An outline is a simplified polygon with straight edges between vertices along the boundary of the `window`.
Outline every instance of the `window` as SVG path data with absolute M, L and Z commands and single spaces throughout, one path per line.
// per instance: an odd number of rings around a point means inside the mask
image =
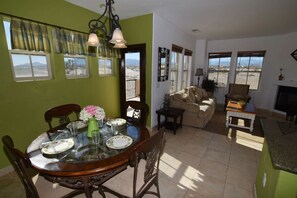
M 64 64 L 65 68 L 66 78 L 70 79 L 73 78 L 81 78 L 88 77 L 88 70 L 86 58 L 83 56 L 77 56 L 79 55 L 74 56 L 64 55 Z
M 177 80 L 179 80 L 179 65 L 180 65 L 183 63 L 181 62 L 182 58 L 182 52 L 183 48 L 180 47 L 175 45 L 172 45 L 171 60 L 171 71 L 170 76 L 171 84 L 170 93 L 172 93 L 178 91 L 181 82 Z
M 190 77 L 189 79 L 190 74 L 189 72 L 191 71 L 192 55 L 192 51 L 185 49 L 184 62 L 183 66 L 182 83 L 182 88 L 185 88 L 189 86 L 190 84 Z
M 209 61 L 208 78 L 210 80 L 214 80 L 217 84 L 218 87 L 226 87 L 228 82 L 228 77 L 230 68 L 231 60 L 231 52 L 221 52 L 219 53 L 209 53 L 208 60 Z
M 179 58 L 178 53 L 174 52 L 172 52 L 171 55 L 171 75 L 170 73 L 171 85 L 170 92 L 172 93 L 177 91 L 177 87 L 178 75 L 178 61 L 179 63 L 178 56 Z
M 238 52 L 237 59 L 236 74 L 235 79 L 235 83 L 242 84 L 248 84 L 250 85 L 250 89 L 254 90 L 258 90 L 262 69 L 263 62 L 265 54 L 265 51 L 255 51 L 251 52 Z
M 113 75 L 113 71 L 112 67 L 113 63 L 111 58 L 105 58 L 99 57 L 98 60 L 98 67 L 99 75 L 102 76 L 109 75 Z
M 11 52 L 10 54 L 13 68 L 13 72 L 15 80 L 23 81 L 24 80 L 29 80 L 46 79 L 50 79 L 49 69 L 47 63 L 48 65 L 47 57 L 46 55 L 42 55 L 37 53 L 36 54 L 27 52 L 21 52 L 15 53 L 17 52 Z
M 47 39 L 46 27 L 39 24 L 29 22 L 24 20 L 20 21 L 16 19 L 12 21 L 9 19 L 5 18 L 3 22 L 5 31 L 7 44 L 10 56 L 12 69 L 13 77 L 16 81 L 26 81 L 43 80 L 47 80 L 52 78 L 51 74 L 51 70 L 49 58 L 49 53 L 43 52 L 50 46 L 42 46 L 37 39 L 32 39 L 31 34 L 37 35 L 42 35 Z M 32 32 L 28 31 L 24 33 L 19 28 L 18 30 L 19 25 L 32 28 L 34 31 L 39 28 L 40 32 Z M 27 36 L 20 37 L 16 32 L 20 34 L 23 33 Z M 35 45 L 35 48 L 32 48 L 32 43 L 39 43 L 39 45 Z M 42 41 L 45 45 L 48 42 L 44 40 Z M 12 40 L 14 48 L 13 50 L 11 41 Z M 44 51 L 40 51 L 42 47 Z M 17 39 L 13 39 L 17 37 Z M 26 42 L 22 41 L 26 40 Z

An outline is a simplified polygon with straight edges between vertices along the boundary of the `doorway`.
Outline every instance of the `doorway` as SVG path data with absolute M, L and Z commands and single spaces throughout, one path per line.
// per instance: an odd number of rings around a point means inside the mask
M 145 83 L 146 69 L 146 44 L 137 44 L 135 45 L 127 45 L 127 48 L 121 50 L 120 73 L 119 71 L 120 79 L 120 97 L 121 113 L 121 117 L 126 117 L 127 113 L 129 117 L 129 111 L 126 110 L 124 105 L 126 101 L 140 101 L 141 103 L 145 103 L 145 95 L 146 87 Z

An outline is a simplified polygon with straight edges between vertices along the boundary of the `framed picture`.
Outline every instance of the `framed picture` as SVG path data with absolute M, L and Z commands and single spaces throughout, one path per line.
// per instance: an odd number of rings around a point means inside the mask
M 297 49 L 291 53 L 291 55 L 297 62 Z
M 169 70 L 169 62 L 170 50 L 165 48 L 159 47 L 158 52 L 158 81 L 164 81 L 168 80 Z

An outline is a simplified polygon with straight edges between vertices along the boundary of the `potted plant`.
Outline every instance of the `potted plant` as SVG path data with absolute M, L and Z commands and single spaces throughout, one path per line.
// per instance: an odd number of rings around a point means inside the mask
M 215 91 L 217 83 L 213 80 L 211 80 L 206 77 L 205 79 L 204 77 L 202 84 L 202 88 L 206 90 L 206 92 L 210 93 L 212 96 L 214 91 Z

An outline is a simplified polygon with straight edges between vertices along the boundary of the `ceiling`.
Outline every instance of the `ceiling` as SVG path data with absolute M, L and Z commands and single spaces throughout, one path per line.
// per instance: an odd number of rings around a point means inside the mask
M 154 13 L 177 27 L 199 39 L 215 40 L 220 39 L 228 39 L 267 36 L 284 34 L 297 31 L 297 0 L 115 0 L 114 9 L 115 7 L 115 13 L 119 15 L 120 19 L 125 19 L 150 13 Z M 66 1 L 98 13 L 103 11 L 99 9 L 100 5 L 106 2 L 103 0 L 66 0 Z M 192 29 L 196 29 L 199 31 L 193 32 Z

